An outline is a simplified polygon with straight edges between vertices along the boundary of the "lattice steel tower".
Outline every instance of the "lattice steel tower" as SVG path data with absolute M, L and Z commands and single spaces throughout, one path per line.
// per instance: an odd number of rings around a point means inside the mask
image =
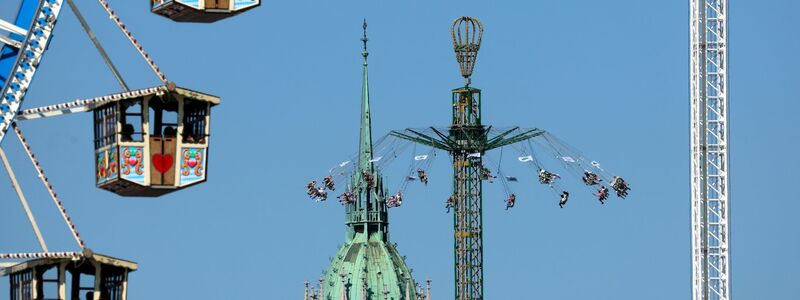
M 436 135 L 430 135 L 411 129 L 400 131 L 391 131 L 391 135 L 447 151 L 452 156 L 453 168 L 454 240 L 455 266 L 455 300 L 484 300 L 483 282 L 483 231 L 482 208 L 482 180 L 484 176 L 483 154 L 487 151 L 522 141 L 541 135 L 543 131 L 536 129 L 520 130 L 519 126 L 490 137 L 490 127 L 481 123 L 481 90 L 470 86 L 470 80 L 483 34 L 483 26 L 478 19 L 470 17 L 460 17 L 453 22 L 451 29 L 456 57 L 459 64 L 461 74 L 465 79 L 465 85 L 452 90 L 452 122 L 446 131 L 430 128 Z
M 728 59 L 727 0 L 690 0 L 691 8 L 690 19 L 691 137 L 691 180 L 692 262 L 693 300 L 730 300 L 729 194 L 728 161 L 728 82 L 727 71 Z

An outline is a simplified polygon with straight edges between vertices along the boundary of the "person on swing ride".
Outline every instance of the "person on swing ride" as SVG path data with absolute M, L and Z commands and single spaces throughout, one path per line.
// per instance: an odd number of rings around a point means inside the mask
M 317 184 L 316 180 L 313 180 L 307 184 L 307 192 L 308 196 L 312 198 L 312 199 L 316 198 L 317 191 L 316 184 Z
M 493 178 L 497 178 L 496 177 L 492 175 L 491 170 L 483 166 L 481 166 L 481 175 L 483 180 L 487 180 L 491 183 Z
M 326 176 L 323 181 L 324 187 L 332 191 L 335 191 L 335 184 L 333 179 L 332 176 Z
M 417 171 L 420 181 L 425 185 L 427 185 L 428 181 L 428 177 L 426 173 L 423 169 L 419 168 Z
M 399 192 L 395 195 L 391 196 L 390 195 L 387 202 L 388 207 L 392 208 L 394 207 L 398 207 L 402 205 L 402 196 L 401 192 Z
M 511 193 L 513 194 L 510 194 L 506 201 L 507 202 L 506 206 L 506 210 L 510 209 L 508 208 L 513 208 L 515 204 L 516 198 L 515 194 Z
M 601 204 L 604 204 L 604 202 L 608 197 L 608 190 L 605 186 L 601 186 L 601 188 L 599 189 L 597 194 L 596 194 Z
M 555 182 L 555 180 L 560 178 L 559 174 L 552 173 L 543 169 L 540 169 L 539 174 L 539 180 L 541 184 L 547 184 L 549 185 Z
M 362 175 L 367 184 L 368 189 L 369 188 L 373 187 L 374 183 L 374 179 L 372 175 L 372 174 L 365 170 L 366 171 L 362 171 Z
M 563 208 L 564 206 L 567 202 L 569 198 L 569 193 L 566 191 L 562 191 L 559 204 L 560 208 Z
M 353 193 L 349 191 L 345 191 L 344 193 L 337 197 L 342 204 L 347 204 L 351 203 L 355 201 L 355 198 Z
M 612 187 L 616 192 L 618 197 L 622 198 L 624 199 L 627 195 L 627 194 L 630 189 L 625 181 L 620 177 L 616 176 L 615 175 L 612 183 Z
M 584 172 L 584 177 L 582 177 L 583 182 L 587 185 L 595 185 L 599 183 L 603 179 L 600 179 L 598 175 L 588 170 Z
M 327 199 L 327 192 L 326 192 L 324 187 L 319 187 L 316 192 L 317 202 L 326 201 Z
M 451 208 L 455 207 L 454 206 L 455 201 L 454 196 L 451 195 L 447 200 L 446 203 L 446 209 L 447 209 L 446 213 L 449 213 Z

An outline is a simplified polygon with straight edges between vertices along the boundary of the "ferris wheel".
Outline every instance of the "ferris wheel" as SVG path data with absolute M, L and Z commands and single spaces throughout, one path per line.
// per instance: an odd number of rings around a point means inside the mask
M 154 73 L 160 82 L 159 86 L 135 89 L 129 87 L 84 18 L 73 0 L 5 0 L 0 6 L 0 123 L 0 157 L 41 248 L 39 252 L 9 253 L 0 248 L 0 277 L 10 276 L 12 300 L 56 298 L 61 299 L 78 299 L 84 291 L 88 299 L 127 299 L 128 273 L 138 269 L 137 263 L 95 253 L 87 246 L 23 134 L 18 122 L 52 117 L 82 112 L 92 112 L 94 122 L 95 187 L 123 196 L 155 197 L 195 185 L 206 181 L 211 108 L 221 102 L 218 97 L 178 86 L 169 80 L 105 0 L 97 1 Z M 24 101 L 51 41 L 56 24 L 66 5 L 73 12 L 123 90 L 118 93 L 28 109 L 30 101 Z M 50 252 L 13 169 L 19 163 L 10 161 L 3 150 L 11 144 L 5 139 L 16 136 L 76 243 L 77 251 Z M 82 286 L 81 275 L 94 277 L 94 286 Z M 43 295 L 54 290 L 58 295 Z M 0 197 L 3 201 L 14 197 Z M 56 284 L 55 289 L 46 286 Z

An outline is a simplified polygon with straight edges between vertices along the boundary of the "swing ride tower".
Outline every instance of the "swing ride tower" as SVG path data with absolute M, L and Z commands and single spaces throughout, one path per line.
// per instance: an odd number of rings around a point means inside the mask
M 483 206 L 482 183 L 484 175 L 483 154 L 487 151 L 530 139 L 544 133 L 537 129 L 519 131 L 518 126 L 490 137 L 490 126 L 483 125 L 481 121 L 481 90 L 470 86 L 470 80 L 481 42 L 483 31 L 482 23 L 478 19 L 470 17 L 459 17 L 452 23 L 451 30 L 456 58 L 460 67 L 461 74 L 465 79 L 465 85 L 452 90 L 452 122 L 446 132 L 432 127 L 433 135 L 410 129 L 402 131 L 392 131 L 390 135 L 446 151 L 452 156 L 453 168 L 454 247 L 455 259 L 455 300 L 484 300 L 483 281 Z
M 727 0 L 690 0 L 690 73 L 691 125 L 691 198 L 692 246 L 692 300 L 730 300 L 729 193 L 728 162 L 728 87 L 727 66 L 728 59 Z

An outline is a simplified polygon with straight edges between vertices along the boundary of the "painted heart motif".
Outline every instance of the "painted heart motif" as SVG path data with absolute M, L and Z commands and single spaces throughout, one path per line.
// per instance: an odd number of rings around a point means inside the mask
M 129 157 L 127 161 L 128 165 L 131 166 L 136 166 L 138 162 L 138 159 L 135 157 Z
M 194 168 L 196 167 L 198 162 L 197 161 L 195 158 L 190 158 L 187 162 L 187 163 L 190 168 Z
M 173 163 L 173 156 L 168 154 L 164 155 L 159 154 L 156 154 L 152 155 L 152 163 L 155 169 L 162 174 L 165 173 L 172 167 Z

